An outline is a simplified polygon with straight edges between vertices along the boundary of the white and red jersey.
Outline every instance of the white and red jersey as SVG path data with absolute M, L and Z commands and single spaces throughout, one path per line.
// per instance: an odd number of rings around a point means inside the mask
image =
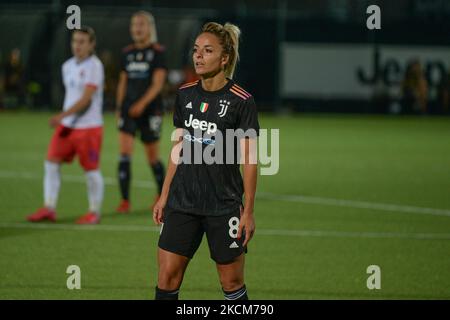
M 62 66 L 62 73 L 63 83 L 65 87 L 65 95 L 63 109 L 66 110 L 70 109 L 82 96 L 86 86 L 94 86 L 96 90 L 92 97 L 90 105 L 78 115 L 74 114 L 66 117 L 61 121 L 63 126 L 80 129 L 98 127 L 103 125 L 102 110 L 103 102 L 104 70 L 102 62 L 94 55 L 91 56 L 79 62 L 75 57 L 69 58 Z

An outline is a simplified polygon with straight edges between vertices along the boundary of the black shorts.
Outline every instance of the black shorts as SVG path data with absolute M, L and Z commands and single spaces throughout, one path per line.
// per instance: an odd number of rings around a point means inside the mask
M 240 218 L 240 214 L 239 210 L 231 214 L 220 216 L 206 216 L 182 213 L 166 208 L 164 212 L 164 216 L 158 245 L 161 249 L 187 257 L 191 259 L 194 255 L 200 245 L 204 233 L 206 233 L 211 257 L 217 264 L 225 264 L 233 262 L 235 258 L 247 251 L 242 245 L 245 238 L 244 232 L 241 239 L 237 239 L 237 234 Z
M 118 129 L 122 132 L 128 133 L 135 136 L 137 130 L 141 131 L 140 132 L 140 138 L 142 142 L 147 143 L 158 141 L 160 138 L 162 123 L 162 115 L 143 115 L 137 118 L 133 118 L 128 116 L 121 115 L 118 121 Z

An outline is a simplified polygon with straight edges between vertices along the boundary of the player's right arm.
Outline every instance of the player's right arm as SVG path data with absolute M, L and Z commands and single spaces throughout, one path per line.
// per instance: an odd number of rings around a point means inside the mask
M 125 71 L 121 71 L 119 77 L 119 78 L 116 95 L 116 116 L 118 117 L 120 114 L 120 110 L 124 100 L 126 91 L 127 89 L 127 81 L 128 79 L 127 74 Z
M 173 140 L 174 142 L 171 151 L 166 174 L 159 200 L 158 201 L 153 210 L 153 219 L 155 224 L 159 225 L 163 222 L 164 209 L 166 205 L 169 193 L 171 183 L 176 172 L 180 156 L 182 145 L 183 129 L 178 127 L 175 131 Z
M 92 98 L 98 88 L 94 85 L 89 85 L 86 85 L 82 95 L 79 100 L 76 101 L 70 108 L 65 111 L 59 113 L 51 118 L 49 121 L 50 126 L 55 127 L 60 124 L 63 119 L 64 118 L 70 115 L 79 113 L 89 107 L 92 100 Z
M 183 118 L 182 109 L 180 103 L 179 104 L 180 99 L 179 92 L 176 96 L 175 103 L 175 108 L 173 118 L 173 124 L 176 129 L 173 134 L 171 140 L 173 143 L 168 163 L 167 170 L 160 197 L 157 203 L 154 207 L 153 212 L 153 218 L 154 222 L 158 225 L 162 223 L 163 219 L 164 211 L 167 201 L 171 184 L 174 176 L 176 172 L 180 157 L 182 146 L 184 132 L 183 125 Z

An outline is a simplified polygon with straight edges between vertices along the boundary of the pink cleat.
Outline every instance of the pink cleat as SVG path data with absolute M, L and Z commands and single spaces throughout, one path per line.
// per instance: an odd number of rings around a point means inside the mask
M 77 219 L 76 224 L 97 224 L 100 222 L 100 218 L 97 214 L 92 212 L 89 212 Z
M 47 220 L 53 222 L 57 221 L 56 220 L 56 212 L 53 210 L 46 207 L 44 207 L 39 209 L 34 213 L 28 216 L 27 217 L 26 219 L 31 222 L 41 222 Z
M 129 213 L 130 209 L 130 202 L 127 200 L 122 200 L 119 205 L 116 209 L 116 212 L 121 213 Z

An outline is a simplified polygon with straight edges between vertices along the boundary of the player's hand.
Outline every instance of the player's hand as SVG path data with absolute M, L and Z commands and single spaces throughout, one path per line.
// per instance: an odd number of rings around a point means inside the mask
M 135 118 L 139 117 L 144 111 L 146 106 L 145 104 L 139 102 L 135 102 L 130 108 L 128 112 L 129 116 Z
M 166 199 L 162 197 L 157 201 L 153 209 L 153 221 L 154 221 L 156 225 L 160 225 L 163 221 L 164 209 L 166 205 Z
M 241 207 L 241 216 L 238 231 L 237 237 L 239 240 L 242 236 L 243 231 L 245 231 L 245 238 L 243 244 L 244 248 L 252 238 L 254 234 L 255 230 L 255 221 L 254 217 L 253 212 L 246 211 L 246 210 Z
M 51 127 L 55 127 L 59 125 L 61 122 L 63 118 L 63 115 L 62 114 L 58 114 L 50 118 L 49 123 L 49 124 Z

